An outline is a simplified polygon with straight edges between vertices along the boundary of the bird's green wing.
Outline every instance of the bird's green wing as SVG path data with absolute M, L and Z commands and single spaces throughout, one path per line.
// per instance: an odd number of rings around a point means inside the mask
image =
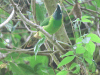
M 45 26 L 49 24 L 50 17 L 49 17 L 45 19 L 44 20 L 40 25 L 41 26 Z
M 57 7 L 54 12 L 53 15 L 52 15 L 44 20 L 40 25 L 41 26 L 43 26 L 43 29 L 48 32 L 48 33 L 52 35 L 53 34 L 57 32 L 60 28 L 62 24 L 62 19 L 63 21 L 62 16 L 62 12 L 60 4 L 58 2 Z M 38 33 L 33 36 L 36 37 L 37 37 L 38 34 L 39 38 L 41 37 L 42 38 L 46 36 L 41 32 L 39 31 Z

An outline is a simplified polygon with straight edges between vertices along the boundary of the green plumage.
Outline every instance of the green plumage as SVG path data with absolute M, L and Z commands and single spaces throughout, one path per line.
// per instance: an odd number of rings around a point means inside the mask
M 54 14 L 44 20 L 44 21 L 39 25 L 44 27 L 42 28 L 48 32 L 48 33 L 52 35 L 53 34 L 57 32 L 61 26 L 62 24 L 62 13 L 61 9 L 60 4 L 57 4 L 57 7 L 54 13 L 52 13 Z M 44 34 L 42 34 L 39 30 L 38 34 L 39 32 L 39 36 L 43 38 L 44 36 L 45 38 Z

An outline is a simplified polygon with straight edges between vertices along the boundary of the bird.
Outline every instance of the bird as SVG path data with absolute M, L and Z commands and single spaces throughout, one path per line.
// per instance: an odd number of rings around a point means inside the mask
M 57 32 L 60 28 L 62 24 L 63 20 L 62 15 L 62 11 L 61 7 L 59 3 L 57 3 L 57 6 L 53 14 L 44 20 L 40 25 L 41 26 L 42 26 L 45 31 L 46 31 L 51 35 Z M 45 36 L 42 32 L 38 31 L 34 36 L 36 38 L 44 38 Z

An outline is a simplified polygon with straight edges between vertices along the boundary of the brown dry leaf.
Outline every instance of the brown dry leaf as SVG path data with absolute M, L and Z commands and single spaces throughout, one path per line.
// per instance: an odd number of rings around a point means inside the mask
M 73 14 L 75 18 L 81 18 L 82 15 L 80 7 L 80 4 L 77 2 L 73 7 L 72 11 L 68 14 L 70 15 Z

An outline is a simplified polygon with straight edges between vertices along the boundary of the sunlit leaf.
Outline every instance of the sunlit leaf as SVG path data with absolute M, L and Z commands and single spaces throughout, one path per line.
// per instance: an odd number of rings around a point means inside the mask
M 69 69 L 71 70 L 72 69 L 78 65 L 77 63 L 72 63 Z
M 91 53 L 87 51 L 86 50 L 84 54 L 83 55 L 83 56 L 85 60 L 86 61 L 90 64 L 92 64 L 93 56 L 92 54 L 91 56 Z
M 57 75 L 67 75 L 68 71 L 64 70 L 63 70 L 59 72 L 58 71 Z
M 95 45 L 92 41 L 88 41 L 90 42 L 86 44 L 85 47 L 88 52 L 89 52 L 92 56 L 95 50 Z
M 89 16 L 82 16 L 81 20 L 82 19 L 92 18 Z
M 58 68 L 66 64 L 67 64 L 72 61 L 75 57 L 76 56 L 70 56 L 66 57 L 62 60 L 58 66 Z
M 87 37 L 91 37 L 91 41 L 98 43 L 100 43 L 100 39 L 96 34 L 90 33 L 92 34 L 88 34 Z
M 92 59 L 88 58 L 87 58 L 83 58 L 90 64 L 94 63 L 92 61 Z
M 61 56 L 62 57 L 69 56 L 70 55 L 74 55 L 73 51 L 68 51 L 67 53 Z
M 80 67 L 81 66 L 77 65 L 75 70 L 73 72 L 74 74 L 78 74 L 80 71 Z
M 81 42 L 82 42 L 83 38 L 77 38 L 76 41 L 76 43 Z
M 76 41 L 77 46 L 81 46 L 82 44 L 82 42 L 83 38 L 77 38 Z
M 92 21 L 88 19 L 82 19 L 82 22 L 88 22 L 92 23 Z
M 80 46 L 76 48 L 76 52 L 77 54 L 81 54 L 85 52 L 85 48 L 82 46 Z

